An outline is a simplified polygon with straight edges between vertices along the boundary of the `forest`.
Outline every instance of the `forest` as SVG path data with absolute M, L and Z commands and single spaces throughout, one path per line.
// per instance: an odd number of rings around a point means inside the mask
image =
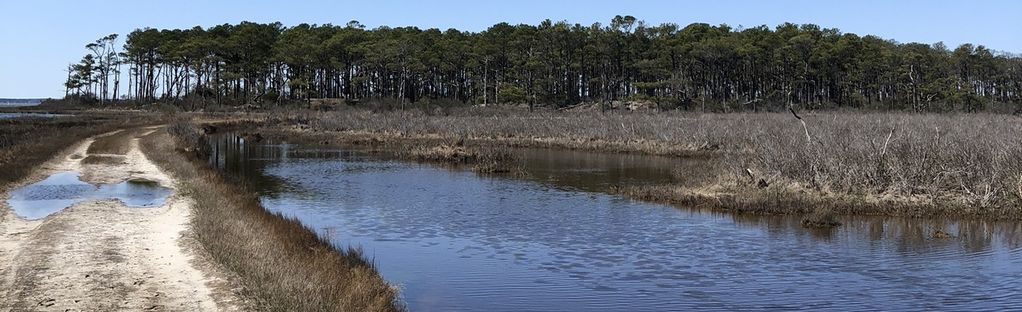
M 845 108 L 930 112 L 999 110 L 1018 113 L 1022 108 L 1022 55 L 995 51 L 981 45 L 965 44 L 952 48 L 942 44 L 901 43 L 867 34 L 863 36 L 810 24 L 749 27 L 715 26 L 702 23 L 649 25 L 631 16 L 615 16 L 609 24 L 584 25 L 547 20 L 535 25 L 500 23 L 479 32 L 383 26 L 369 29 L 355 20 L 343 25 L 287 25 L 245 22 L 187 29 L 137 29 L 126 35 L 121 45 L 116 33 L 87 44 L 87 55 L 67 68 L 66 96 L 105 101 L 196 103 L 203 105 L 277 105 L 319 98 L 341 99 L 350 104 L 371 101 L 387 101 L 401 106 L 418 104 L 507 104 L 563 108 L 582 104 L 603 105 L 617 101 L 647 102 L 651 108 L 715 111 Z

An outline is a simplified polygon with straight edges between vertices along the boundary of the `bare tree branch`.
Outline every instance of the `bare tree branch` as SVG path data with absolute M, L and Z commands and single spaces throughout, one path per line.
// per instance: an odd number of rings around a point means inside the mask
M 806 122 L 795 112 L 793 108 L 789 107 L 789 110 L 794 116 L 802 125 L 804 129 L 807 142 L 807 143 L 811 143 L 812 141 L 811 137 L 808 130 Z

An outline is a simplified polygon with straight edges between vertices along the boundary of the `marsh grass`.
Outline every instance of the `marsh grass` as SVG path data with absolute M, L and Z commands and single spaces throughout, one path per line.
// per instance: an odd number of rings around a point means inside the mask
M 801 122 L 790 113 L 693 114 L 678 112 L 653 113 L 541 112 L 529 113 L 512 109 L 467 109 L 439 115 L 413 111 L 379 112 L 351 109 L 332 112 L 289 112 L 275 115 L 268 123 L 292 126 L 291 136 L 358 137 L 361 142 L 419 141 L 426 142 L 460 139 L 475 147 L 551 147 L 612 152 L 627 152 L 679 156 L 679 162 L 708 159 L 705 170 L 687 171 L 684 183 L 651 189 L 619 191 L 659 199 L 672 196 L 675 202 L 698 202 L 703 205 L 718 205 L 746 211 L 810 214 L 818 204 L 830 205 L 836 213 L 856 213 L 910 215 L 953 215 L 1003 219 L 1022 219 L 1022 117 L 991 114 L 939 114 L 832 112 L 800 112 Z
M 78 142 L 92 136 L 114 131 L 122 127 L 136 126 L 160 121 L 158 117 L 148 116 L 110 114 L 96 113 L 83 115 L 52 118 L 26 118 L 0 119 L 0 190 L 4 190 L 12 184 L 26 177 L 39 165 L 51 159 L 57 154 Z
M 766 119 L 743 133 L 754 143 L 741 146 L 741 152 L 731 153 L 720 159 L 731 168 L 719 184 L 741 186 L 745 169 L 752 169 L 771 184 L 783 186 L 794 192 L 806 192 L 823 196 L 849 196 L 879 199 L 891 199 L 922 204 L 963 206 L 968 214 L 977 213 L 999 218 L 1021 218 L 1022 203 L 1017 187 L 1022 171 L 1022 119 L 1013 116 L 981 114 L 973 115 L 855 114 L 812 114 L 806 117 L 810 140 L 806 138 L 800 127 L 793 127 L 791 122 L 774 115 L 775 120 Z
M 203 162 L 194 157 L 194 147 L 188 142 L 198 139 L 197 129 L 186 124 L 176 124 L 163 131 L 157 131 L 141 140 L 141 147 L 147 156 L 178 179 L 181 190 L 194 200 L 193 214 L 190 223 L 197 240 L 216 261 L 237 274 L 254 296 L 263 300 L 267 309 L 278 311 L 395 311 L 403 309 L 397 304 L 397 290 L 383 279 L 358 248 L 338 249 L 295 219 L 266 211 L 254 194 L 227 180 Z
M 477 162 L 481 157 L 482 152 L 477 149 L 466 148 L 463 144 L 440 144 L 442 145 L 424 146 L 417 147 L 406 152 L 406 156 L 419 161 L 438 162 L 457 164 L 468 164 Z
M 508 148 L 495 147 L 490 149 L 484 149 L 485 152 L 479 158 L 473 166 L 472 170 L 481 174 L 488 174 L 507 175 L 517 177 L 525 177 L 527 174 L 525 170 L 523 161 Z
M 466 166 L 473 171 L 482 174 L 501 174 L 524 175 L 522 160 L 508 148 L 494 147 L 490 148 L 478 147 L 465 147 L 463 139 L 453 143 L 443 143 L 435 145 L 418 146 L 399 154 L 405 158 L 423 162 L 459 166 Z
M 654 114 L 638 113 L 634 114 L 622 113 L 602 114 L 594 112 L 576 112 L 568 113 L 549 111 L 531 113 L 509 109 L 500 110 L 486 109 L 468 109 L 449 115 L 432 115 L 416 111 L 403 111 L 375 113 L 367 110 L 347 110 L 311 114 L 295 112 L 274 117 L 293 121 L 305 127 L 319 131 L 356 132 L 412 138 L 436 138 L 499 142 L 503 145 L 513 147 L 548 147 L 595 151 L 628 152 L 677 156 L 688 156 L 708 154 L 728 143 L 724 141 L 732 138 L 712 131 L 714 125 L 724 126 L 738 121 L 718 115 L 703 115 L 700 119 L 692 115 L 674 113 Z

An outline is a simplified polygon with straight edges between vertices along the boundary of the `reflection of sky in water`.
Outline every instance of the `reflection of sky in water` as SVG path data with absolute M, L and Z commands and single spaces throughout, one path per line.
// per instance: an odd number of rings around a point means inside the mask
M 158 186 L 154 183 L 140 183 L 136 181 L 129 181 L 113 184 L 94 185 L 81 181 L 77 172 L 58 172 L 41 181 L 26 186 L 13 191 L 7 203 L 18 216 L 31 220 L 44 218 L 80 202 L 91 200 L 115 199 L 130 207 L 150 207 L 161 206 L 172 191 L 167 188 Z
M 1022 252 L 1019 241 L 1022 226 L 1014 224 L 850 217 L 842 218 L 847 225 L 827 233 L 800 228 L 798 218 L 732 215 L 643 203 L 598 193 L 572 191 L 589 188 L 596 184 L 570 179 L 586 179 L 585 171 L 599 174 L 620 169 L 586 169 L 568 165 L 571 159 L 545 160 L 551 165 L 527 166 L 549 178 L 534 178 L 534 182 L 480 177 L 472 173 L 397 162 L 377 161 L 356 154 L 338 153 L 319 159 L 312 157 L 280 157 L 286 161 L 269 161 L 256 147 L 245 152 L 259 160 L 244 171 L 269 175 L 275 183 L 264 183 L 262 202 L 270 210 L 297 217 L 310 227 L 332 237 L 339 246 L 360 245 L 388 280 L 401 286 L 402 296 L 413 311 L 479 310 L 483 311 L 564 310 L 652 311 L 701 309 L 791 309 L 872 310 L 992 308 L 1015 306 L 1013 295 L 1022 292 Z M 587 161 L 595 166 L 629 166 L 629 160 Z M 929 237 L 938 228 L 960 237 L 952 240 L 936 240 Z M 557 176 L 558 166 L 569 172 Z M 273 154 L 289 154 L 278 149 Z
M 998 248 L 977 254 L 962 254 L 958 243 L 944 242 L 918 250 L 898 245 L 898 241 L 861 239 L 856 231 L 839 230 L 828 243 L 806 235 L 793 222 L 773 233 L 756 224 L 746 225 L 718 215 L 680 211 L 674 208 L 640 203 L 601 194 L 555 190 L 538 184 L 478 177 L 470 173 L 449 171 L 422 166 L 334 161 L 299 160 L 268 167 L 266 172 L 311 193 L 281 193 L 263 199 L 268 208 L 301 218 L 307 225 L 335 233 L 338 245 L 362 245 L 388 279 L 402 285 L 406 300 L 413 309 L 524 310 L 652 310 L 702 307 L 741 308 L 793 307 L 807 305 L 840 309 L 855 301 L 867 308 L 916 307 L 934 303 L 929 299 L 948 299 L 934 308 L 975 296 L 1017 291 L 1022 261 L 1011 258 L 1008 250 Z M 917 301 L 909 290 L 926 291 Z
M 16 107 L 35 106 L 40 104 L 43 100 L 33 99 L 0 99 L 0 107 Z

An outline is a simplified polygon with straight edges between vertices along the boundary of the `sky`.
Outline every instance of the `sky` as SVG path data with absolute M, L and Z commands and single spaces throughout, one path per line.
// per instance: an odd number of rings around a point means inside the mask
M 546 19 L 589 25 L 596 22 L 607 24 L 614 15 L 631 15 L 650 24 L 673 23 L 684 25 L 696 22 L 750 27 L 760 25 L 775 26 L 785 22 L 812 23 L 862 35 L 871 34 L 901 42 L 944 43 L 951 47 L 964 43 L 982 44 L 994 50 L 1022 54 L 1022 1 L 868 0 L 849 1 L 793 0 L 760 1 L 746 0 L 721 1 L 617 0 L 560 1 L 554 0 L 471 0 L 392 1 L 388 0 L 335 1 L 324 0 L 250 1 L 152 0 L 0 0 L 0 98 L 41 98 L 62 96 L 67 65 L 80 59 L 86 52 L 84 45 L 110 33 L 124 35 L 137 28 L 187 28 L 245 21 L 262 22 L 342 24 L 354 19 L 371 28 L 383 25 L 480 31 L 500 22 L 535 24 Z

